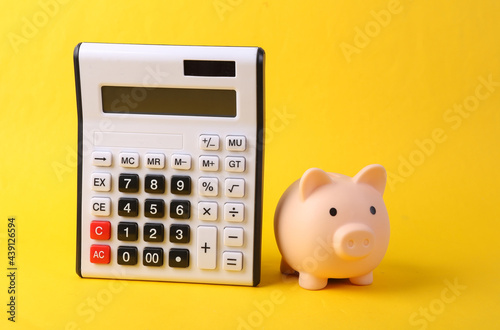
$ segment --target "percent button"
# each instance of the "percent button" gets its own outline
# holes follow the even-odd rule
[[[199,195],[211,197],[218,196],[218,179],[213,177],[200,177],[198,181],[198,185]]]

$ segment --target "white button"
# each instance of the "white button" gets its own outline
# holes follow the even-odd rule
[[[237,227],[225,227],[224,230],[224,238],[223,238],[225,247],[226,246],[235,247],[239,247],[243,246],[243,235],[244,233],[243,228]]]
[[[245,194],[245,181],[242,179],[240,179],[229,178],[225,180],[225,195],[228,197],[240,198],[244,196]]]
[[[137,153],[126,153],[124,152],[119,154],[119,159],[121,167],[136,168],[139,166],[139,154]]]
[[[217,220],[218,208],[218,204],[215,202],[199,202],[198,205],[198,218],[201,220],[213,221]]]
[[[199,159],[199,168],[203,171],[218,171],[219,167],[219,158],[216,156],[200,156]]]
[[[225,221],[234,222],[240,222],[244,221],[244,204],[242,203],[225,203],[224,208],[224,219]]]
[[[165,166],[165,155],[160,153],[149,153],[145,155],[146,161],[146,167],[154,169],[163,169]]]
[[[92,215],[99,216],[109,216],[111,212],[110,213],[111,207],[111,199],[109,198],[95,197],[91,199],[91,205]]]
[[[111,174],[109,173],[92,173],[91,177],[92,183],[92,190],[97,191],[105,191],[107,192],[111,190]]]
[[[218,180],[217,178],[209,177],[200,177],[198,181],[198,187],[199,195],[211,197],[218,196]]]
[[[198,268],[203,269],[216,269],[217,243],[217,227],[211,226],[199,226],[197,229],[197,256],[198,254],[197,264]]]
[[[173,154],[171,157],[171,164],[170,166],[175,169],[185,170],[189,170],[191,167],[191,156],[186,154]]]
[[[246,149],[246,137],[244,136],[227,136],[226,139],[226,149],[230,151],[245,151]]]
[[[235,271],[240,271],[242,270],[243,260],[243,254],[240,252],[231,252],[227,251],[223,253],[223,268],[224,270]]]
[[[200,135],[199,140],[199,145],[200,149],[214,151],[219,149],[219,144],[220,140],[218,135]]]
[[[111,166],[112,162],[112,156],[111,152],[97,151],[96,151],[92,153],[92,164],[95,166],[100,166],[107,167]]]
[[[225,160],[225,170],[229,172],[244,172],[245,170],[245,158],[243,157],[226,157]]]

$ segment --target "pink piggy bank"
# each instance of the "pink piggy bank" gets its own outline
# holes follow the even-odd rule
[[[352,178],[341,174],[327,173],[320,169],[314,168],[308,169],[299,180],[295,181],[283,194],[277,206],[274,223],[276,240],[282,256],[281,272],[287,274],[299,273],[299,285],[305,289],[316,290],[324,288],[327,284],[329,278],[349,278],[350,282],[357,285],[367,285],[373,282],[373,270],[383,259],[389,243],[390,229],[388,213],[382,196],[385,188],[387,175],[385,169],[380,165],[368,165]]]

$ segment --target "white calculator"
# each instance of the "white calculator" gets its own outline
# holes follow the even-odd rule
[[[256,286],[260,281],[263,173],[264,69],[264,51],[257,47],[228,47],[81,43],[75,49],[74,55],[79,128],[78,135],[77,273],[82,277],[206,283]]]

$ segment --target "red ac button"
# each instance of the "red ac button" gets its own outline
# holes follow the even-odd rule
[[[109,240],[111,235],[111,226],[110,222],[106,221],[92,221],[90,227],[90,235],[91,239],[100,240]]]
[[[104,245],[92,245],[90,248],[90,263],[108,264],[110,261],[110,246]]]

